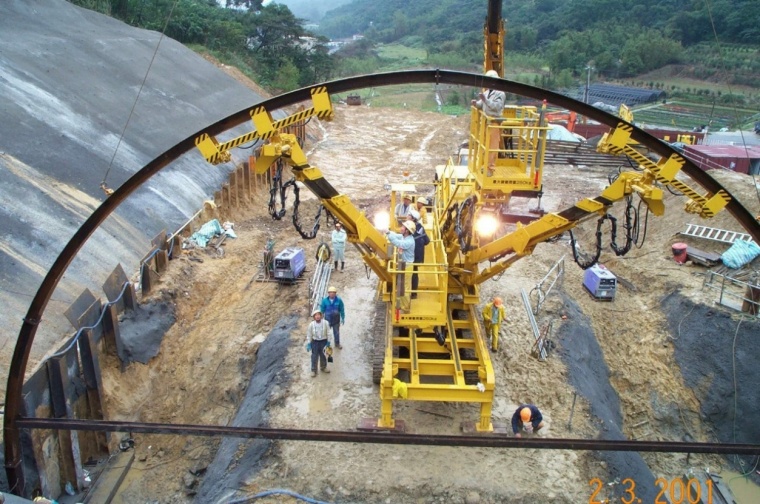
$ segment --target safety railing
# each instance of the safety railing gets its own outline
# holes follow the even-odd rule
[[[481,110],[473,107],[469,140],[469,152],[470,170],[485,189],[497,186],[511,190],[536,190],[540,188],[548,127],[540,126],[540,117],[533,107],[517,107],[505,109],[503,117],[497,120],[488,118]]]
[[[729,275],[708,271],[705,276],[702,289],[707,288],[718,292],[718,298],[717,303],[723,306],[752,315],[760,316],[760,281],[756,279],[750,282],[746,282],[733,278]]]
[[[535,305],[532,310],[533,315],[538,315],[540,308],[555,285],[559,281],[563,278],[565,269],[565,255],[563,255],[549,270],[545,276],[539,281],[529,293],[529,297],[535,299]]]

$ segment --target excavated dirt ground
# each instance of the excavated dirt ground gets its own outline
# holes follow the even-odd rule
[[[145,365],[133,362],[122,371],[117,361],[103,363],[107,414],[111,419],[219,425],[231,424],[254,369],[261,342],[282,317],[295,314],[301,322],[289,336],[289,347],[266,411],[269,427],[340,430],[355,428],[361,418],[379,414],[379,396],[371,381],[370,340],[376,278],[367,275],[357,251],[347,248],[346,271],[335,273],[332,280],[347,305],[347,318],[342,333],[343,351],[337,351],[331,374],[311,378],[303,341],[309,313],[307,283],[292,286],[253,282],[267,238],[276,240],[275,251],[288,246],[305,247],[310,275],[317,243],[330,237],[324,226],[317,241],[303,242],[288,219],[273,221],[266,212],[268,195],[263,194],[247,208],[219,217],[234,221],[239,239],[227,241],[223,258],[196,252],[173,260],[156,297],[176,305],[176,322],[166,334],[159,354]],[[582,348],[572,324],[593,329],[599,360],[590,359],[581,369],[594,369],[607,379],[619,401],[623,435],[640,439],[681,441],[685,434],[698,441],[712,441],[710,427],[701,423],[700,400],[678,369],[667,314],[659,307],[664,296],[676,292],[696,302],[713,305],[716,293],[702,289],[704,268],[690,264],[679,266],[672,261],[671,246],[686,223],[699,221],[681,210],[683,199],[668,195],[666,218],[650,218],[645,245],[618,259],[606,247],[600,261],[626,282],[618,287],[615,302],[595,302],[582,286],[583,271],[574,264],[568,240],[538,246],[533,255],[518,262],[501,277],[482,286],[481,299],[498,294],[505,299],[509,316],[500,353],[494,355],[497,388],[493,420],[507,422],[518,403],[531,401],[540,407],[548,424],[544,437],[607,438],[614,420],[599,413],[616,408],[585,391],[569,354]],[[594,477],[606,483],[625,478],[624,468],[642,469],[638,460],[623,462],[590,452],[396,446],[276,441],[226,496],[227,500],[281,487],[327,502],[464,502],[469,493],[470,502],[589,502]],[[407,168],[413,180],[431,181],[435,164],[442,164],[465,137],[467,119],[413,111],[337,105],[335,121],[316,125],[308,145],[310,162],[320,168],[336,189],[370,212],[388,200],[382,185],[399,179]],[[190,475],[190,470],[201,473],[213,460],[220,441],[182,436],[136,435],[136,460],[114,502],[190,502],[197,487],[217,484]],[[595,196],[606,183],[610,171],[588,167],[546,166],[544,209],[559,210],[586,196]],[[396,402],[395,413],[413,433],[458,434],[463,421],[477,418],[477,406],[441,403]],[[547,299],[537,318],[540,327],[552,323],[557,348],[544,363],[529,356],[534,337],[519,292],[530,291],[556,261],[565,256],[565,279]],[[672,480],[691,468],[722,468],[727,461],[713,455],[643,454],[651,473],[628,474],[642,487],[660,476]],[[717,175],[757,213],[760,209],[751,177],[722,173]],[[592,246],[596,223],[584,223],[576,234],[584,251]],[[317,202],[304,190],[301,216],[313,215]],[[729,215],[720,215],[711,226],[739,230]],[[597,499],[620,494],[621,485],[604,485]],[[257,502],[295,502],[291,497],[265,497]],[[726,247],[692,241],[697,248],[722,250]],[[665,411],[677,411],[677,422],[662,421]],[[757,323],[745,322],[744,330],[759,332]],[[712,334],[730,344],[730,334]],[[578,399],[569,424],[575,391]]]

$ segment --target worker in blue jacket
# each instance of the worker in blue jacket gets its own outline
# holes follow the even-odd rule
[[[416,230],[416,225],[411,221],[407,220],[402,223],[401,233],[387,231],[387,239],[398,249],[398,258],[400,263],[403,262],[403,268],[399,263],[399,272],[403,271],[404,276],[403,285],[403,289],[397,290],[397,308],[408,312],[411,307],[411,292],[413,264],[415,259],[415,245],[414,234]]]
[[[418,264],[424,263],[425,247],[429,244],[430,240],[420,220],[421,216],[417,210],[413,209],[408,213],[408,220],[412,221],[416,227],[413,235],[415,243],[414,252],[414,264],[411,282],[412,290],[411,298],[416,300],[419,283]]]
[[[344,304],[341,298],[337,296],[337,288],[331,285],[328,289],[328,296],[323,299],[320,306],[322,313],[324,313],[325,320],[329,323],[333,333],[335,344],[338,349],[342,349],[340,342],[340,326],[345,323],[345,311]]]
[[[543,417],[540,411],[535,405],[529,404],[521,404],[513,414],[511,423],[513,432],[516,438],[521,438],[520,430],[525,429],[526,431],[535,433],[539,430],[544,427]]]

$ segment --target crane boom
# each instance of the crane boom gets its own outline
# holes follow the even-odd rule
[[[504,77],[504,70],[503,66],[504,56],[504,41],[505,31],[504,22],[502,18],[502,0],[489,0],[486,20],[484,26],[484,73],[490,70],[494,70],[498,73],[499,77]]]

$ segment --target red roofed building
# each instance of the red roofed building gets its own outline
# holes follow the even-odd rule
[[[698,166],[704,170],[715,169],[725,169],[742,173],[756,175],[760,175],[760,146],[752,145],[748,146],[732,145],[686,145],[684,148],[684,155]]]

